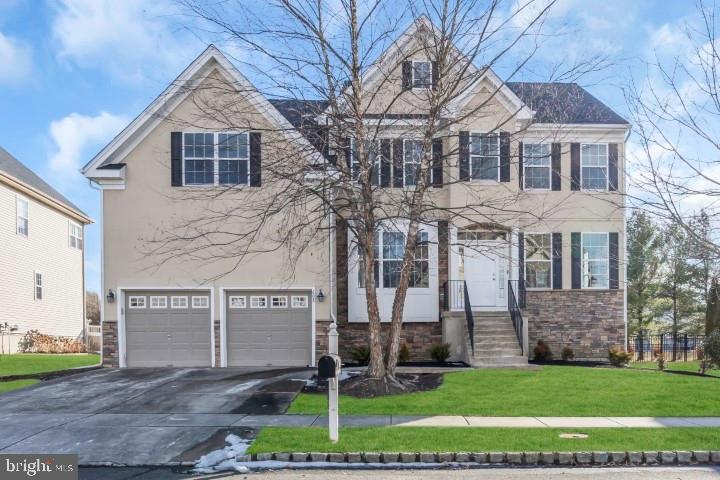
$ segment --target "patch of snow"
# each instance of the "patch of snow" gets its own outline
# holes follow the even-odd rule
[[[339,377],[340,382],[359,375],[361,373],[357,371],[354,371],[342,370]]]
[[[237,465],[241,469],[235,468],[235,458],[240,455],[244,455],[251,441],[242,438],[234,434],[229,434],[225,439],[225,443],[230,444],[222,449],[213,451],[203,456],[196,462],[194,470],[198,473],[211,473],[217,471],[235,471],[239,473],[247,473],[248,467]]]
[[[263,381],[262,379],[255,379],[257,380],[252,380],[239,384],[228,389],[225,393],[228,394],[233,394],[240,393],[249,389],[257,385]]]

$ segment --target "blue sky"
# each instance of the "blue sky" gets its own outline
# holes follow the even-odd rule
[[[205,30],[188,27],[189,19],[169,0],[0,0],[0,145],[40,175],[89,214],[97,222],[86,229],[86,272],[88,289],[100,290],[100,198],[77,170],[116,134],[159,93],[212,41],[231,51],[233,46],[220,42]],[[561,57],[606,54],[614,60],[612,67],[586,79],[587,89],[622,114],[626,113],[621,88],[631,73],[642,72],[642,61],[656,54],[673,56],[682,40],[682,27],[695,16],[695,2],[682,0],[560,0],[548,21],[550,31],[562,32],[561,37],[547,41],[538,57],[549,62]],[[253,80],[252,67],[238,65]],[[235,51],[237,59],[242,57],[242,52]],[[263,8],[257,0],[254,8]]]

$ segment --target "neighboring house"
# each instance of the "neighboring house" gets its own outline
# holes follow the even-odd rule
[[[0,147],[0,258],[0,325],[4,329],[0,333],[1,353],[13,353],[17,351],[17,343],[26,331],[35,330],[50,335],[77,338],[82,336],[84,327],[84,226],[92,222],[89,217],[24,165]]]
[[[321,101],[267,99],[212,45],[197,58],[164,93],[82,169],[84,174],[103,189],[103,289],[105,296],[103,320],[105,366],[224,366],[313,364],[325,348],[327,325],[336,314],[342,356],[348,358],[351,347],[367,344],[365,293],[357,271],[359,263],[345,220],[338,218],[332,245],[317,245],[299,257],[290,282],[286,277],[286,256],[280,251],[253,254],[234,268],[232,259],[175,258],[159,262],[147,242],[179,219],[207,213],[208,202],[188,198],[223,184],[228,168],[220,158],[231,158],[238,164],[229,183],[244,185],[233,194],[239,202],[256,192],[272,193],[274,186],[263,182],[262,165],[273,157],[274,136],[303,132],[308,144],[317,144],[317,121],[326,107]],[[499,88],[499,95],[490,102],[497,116],[470,117],[436,144],[441,151],[459,153],[436,169],[436,177],[458,178],[435,195],[445,207],[465,205],[474,191],[489,197],[516,194],[515,215],[479,210],[476,218],[453,224],[441,218],[422,229],[422,240],[427,242],[417,256],[419,276],[408,291],[402,337],[414,359],[427,359],[429,346],[451,342],[454,357],[477,365],[524,363],[536,340],[545,339],[557,353],[567,343],[579,358],[606,358],[608,346],[625,344],[624,238],[625,143],[629,123],[576,84],[504,83],[490,70],[470,86],[455,106],[458,115]],[[400,63],[398,51],[390,51],[366,78],[371,87],[374,76],[395,79],[373,98],[380,116],[391,98],[400,98],[387,113],[409,121],[424,113],[412,84],[430,88],[432,77],[416,82],[412,75],[432,76],[431,59],[417,57]],[[216,79],[224,79],[237,87],[232,102],[248,127],[233,155],[219,154],[218,144],[226,145],[224,124],[202,117],[192,95],[210,96]],[[412,187],[405,173],[412,170],[412,138],[404,138],[396,125],[380,143],[384,158],[377,182],[388,189]],[[382,256],[405,242],[405,232],[380,230],[376,277],[381,317],[388,321],[396,279],[391,268],[395,258]],[[415,42],[424,19],[413,25],[392,48],[400,51]],[[335,150],[352,165],[352,142],[349,148]],[[466,318],[466,300],[475,317]],[[504,115],[514,117],[512,122],[497,122]],[[474,319],[474,339],[467,333]],[[288,145],[305,142],[294,136]],[[319,292],[334,301],[321,302]],[[216,95],[230,95],[226,88]]]

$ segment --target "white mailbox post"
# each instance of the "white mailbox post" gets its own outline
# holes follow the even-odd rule
[[[329,327],[328,332],[328,339],[329,353],[335,357],[337,364],[336,375],[329,379],[328,384],[329,426],[329,435],[331,442],[336,443],[339,438],[339,419],[338,404],[340,365],[340,359],[338,355],[338,334],[336,325],[333,321]]]

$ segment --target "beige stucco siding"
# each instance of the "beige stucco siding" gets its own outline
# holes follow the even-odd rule
[[[190,256],[189,244],[179,244],[175,258],[168,259],[152,250],[159,245],[153,241],[167,239],[169,233],[182,231],[182,225],[206,218],[209,212],[233,213],[233,217],[220,215],[219,223],[224,231],[247,232],[249,227],[240,216],[260,216],[262,212],[257,206],[276,194],[280,187],[264,174],[262,187],[237,187],[224,192],[216,198],[209,197],[219,191],[211,187],[172,187],[170,173],[170,138],[173,131],[195,132],[228,130],[230,124],[211,119],[198,108],[198,99],[189,97],[152,130],[123,160],[127,167],[126,186],[124,190],[104,190],[103,195],[104,243],[104,289],[151,287],[212,287],[215,293],[215,320],[219,320],[222,302],[220,288],[260,287],[265,289],[299,287],[314,288],[328,294],[327,246],[323,234],[316,236],[310,246],[296,258],[293,249],[277,242],[277,231],[300,217],[297,211],[275,216],[257,232],[252,245],[254,252],[240,258],[238,243],[222,252],[210,247],[201,250]],[[279,130],[237,93],[232,99],[235,118],[229,121],[243,129],[262,131],[262,163],[292,158],[292,154],[281,150],[291,144],[282,139]],[[104,321],[117,322],[117,305],[105,304]],[[328,320],[328,302],[316,304],[316,320]],[[213,96],[212,81],[201,86],[202,95]],[[213,101],[221,105],[219,94]]]
[[[31,329],[36,329],[43,333],[62,336],[76,337],[82,333],[84,323],[83,254],[81,250],[69,246],[69,217],[29,196],[23,195],[5,183],[0,182],[0,269],[0,322],[18,326],[18,331],[23,333]],[[16,234],[16,200],[19,194],[29,202],[29,233],[27,237]],[[43,298],[39,301],[34,299],[34,275],[36,271],[42,273],[43,287]]]

